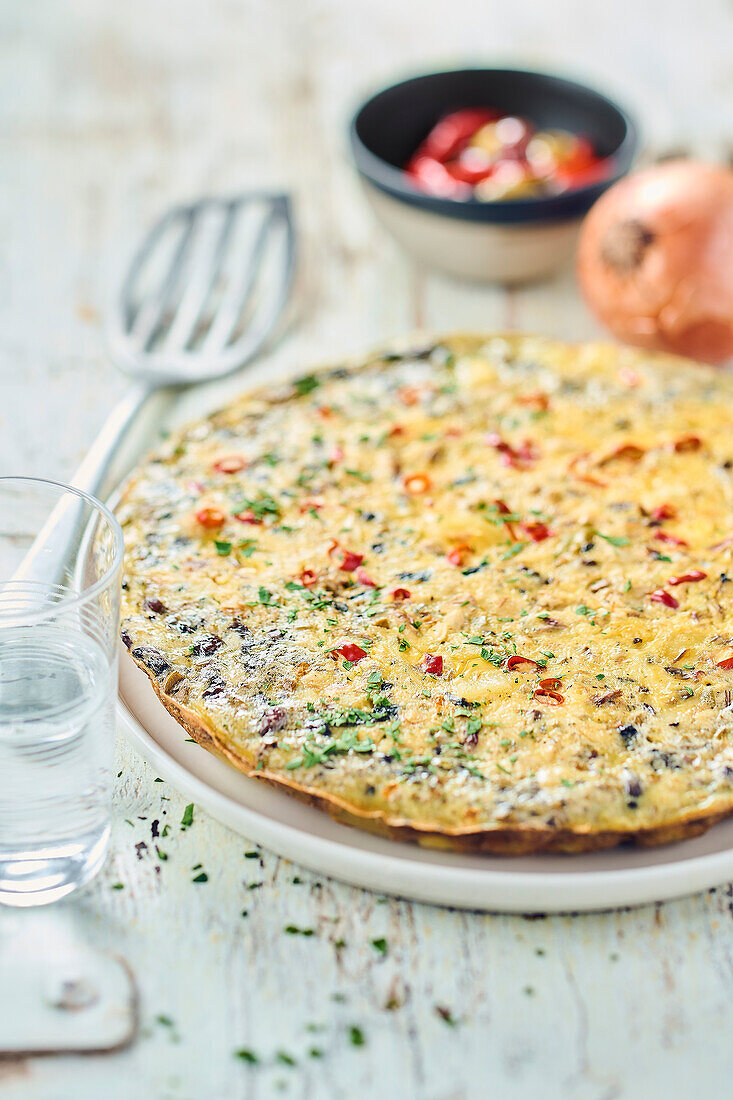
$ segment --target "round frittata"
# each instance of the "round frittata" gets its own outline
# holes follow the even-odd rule
[[[726,376],[681,360],[607,345],[572,345],[523,335],[448,337],[298,377],[294,382],[246,396],[171,438],[129,479],[118,511],[126,537],[122,639],[166,706],[192,737],[250,775],[270,782],[353,824],[426,844],[496,852],[581,851],[630,840],[651,845],[697,834],[733,810],[733,382]]]

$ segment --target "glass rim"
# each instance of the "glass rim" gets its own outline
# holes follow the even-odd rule
[[[0,475],[0,488],[12,482],[25,484],[31,486],[44,486],[58,491],[60,497],[68,493],[77,497],[88,505],[92,510],[105,518],[112,534],[114,550],[112,563],[107,567],[103,575],[80,592],[63,596],[53,607],[48,609],[48,613],[61,607],[69,608],[86,601],[106,588],[112,580],[115,574],[121,567],[124,554],[124,538],[121,526],[116,516],[108,506],[91,494],[74,486],[49,479],[22,475]],[[0,578],[0,588],[7,582]],[[46,612],[35,613],[43,618]],[[0,617],[2,614],[2,607],[0,603]]]

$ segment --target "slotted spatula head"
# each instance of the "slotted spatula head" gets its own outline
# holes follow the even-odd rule
[[[132,262],[110,322],[109,341],[112,354],[125,372],[155,384],[190,383],[218,378],[239,369],[258,352],[273,330],[288,299],[294,271],[295,243],[290,200],[286,194],[254,193],[227,198],[206,198],[172,209],[153,227]]]

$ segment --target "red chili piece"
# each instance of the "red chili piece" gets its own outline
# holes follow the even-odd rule
[[[677,516],[677,510],[672,504],[664,503],[653,509],[651,516],[652,520],[659,522],[670,519],[675,519]]]
[[[673,545],[684,547],[688,547],[689,544],[684,540],[665,532],[656,532],[654,536],[657,540]]]
[[[250,510],[247,510],[240,513],[236,513],[233,517],[240,522],[252,525],[263,525],[263,520],[256,516],[254,512]]]
[[[338,554],[338,567],[342,570],[348,572],[354,572],[363,562],[365,556],[344,549],[337,541],[333,541],[328,550],[328,556],[335,560]]]
[[[716,663],[718,664],[715,666],[724,670],[733,670],[733,656]]]
[[[551,691],[557,691],[562,686],[562,682],[560,678],[553,677],[541,679],[538,684],[541,689]]]
[[[639,385],[641,380],[639,374],[631,368],[627,367],[622,367],[619,372],[619,380],[625,385],[631,388],[633,388]]]
[[[700,570],[692,570],[688,572],[677,576],[669,577],[668,584],[675,586],[680,584],[701,581],[707,577],[707,573]]]
[[[396,390],[396,395],[404,406],[414,406],[420,401],[423,390],[421,387],[405,384]],[[390,434],[403,434],[404,428],[399,427]]]
[[[657,589],[650,593],[649,597],[652,601],[661,603],[667,607],[675,609],[679,607],[679,602],[669,593],[663,589]]]
[[[616,459],[625,459],[631,461],[639,461],[645,453],[644,449],[637,445],[632,443],[626,443],[618,446],[606,456],[599,461],[598,465],[602,466]]]
[[[568,465],[568,471],[579,480],[585,483],[600,487],[608,487],[609,482],[603,479],[596,477],[586,471],[577,469],[577,464],[590,457],[587,451],[578,454],[571,459]]]
[[[365,650],[355,643],[347,643],[333,651],[344,657],[344,659],[352,663],[357,663],[367,655]]]
[[[391,592],[391,596],[395,602],[399,602],[410,598],[411,594],[410,590],[403,588],[398,587]]]
[[[497,499],[494,502],[498,512],[502,516],[512,515],[512,511],[503,500]],[[505,526],[512,540],[517,541],[516,531],[513,522],[504,520]]]
[[[537,688],[533,693],[533,698],[552,700],[553,704],[558,705],[563,705],[565,701],[564,696],[557,691],[541,688]]]
[[[539,453],[531,439],[525,439],[518,448],[514,448],[512,457],[515,463],[528,463],[536,461],[539,456]]]
[[[311,587],[317,582],[317,575],[315,571],[311,569],[305,569],[301,571],[299,578],[301,584],[305,587]]]
[[[226,474],[232,474],[241,471],[247,464],[246,460],[241,456],[237,455],[231,455],[220,459],[214,463],[214,469],[218,472]]]
[[[213,507],[205,507],[196,512],[195,517],[198,523],[202,526],[209,529],[217,529],[223,526],[226,517],[220,509]]]
[[[403,483],[406,491],[411,495],[419,495],[429,490],[432,484],[430,479],[425,473],[414,473],[405,476]]]
[[[545,392],[537,391],[539,392],[530,393],[517,396],[517,402],[522,405],[534,408],[540,411],[547,411],[550,401],[549,397]]]
[[[441,676],[443,673],[443,657],[426,654],[422,662],[423,671],[428,674],[436,676]]]
[[[453,566],[460,567],[464,563],[466,551],[470,550],[470,547],[466,544],[459,544],[446,554],[446,558]]]
[[[522,523],[520,527],[528,534],[532,541],[536,542],[540,542],[552,536],[555,533],[547,527],[544,523],[536,522],[532,523]]]
[[[699,437],[692,435],[680,437],[680,438],[674,442],[673,447],[674,451],[678,453],[694,452],[700,449],[702,445],[702,441]]]
[[[538,663],[530,658],[519,655],[513,655],[506,660],[505,667],[507,670],[512,671],[522,666],[527,666],[535,669],[540,667]]]
[[[534,445],[531,440],[525,439],[518,448],[505,441],[497,432],[490,432],[487,437],[487,443],[499,452],[503,464],[515,468],[521,468],[522,464],[533,462],[539,457]]]
[[[371,579],[364,569],[358,568],[356,571],[356,578],[359,583],[367,587],[376,588],[377,586],[375,581]]]

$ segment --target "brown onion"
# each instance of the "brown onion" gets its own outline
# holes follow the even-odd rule
[[[694,161],[672,161],[635,173],[610,188],[593,207],[582,226],[577,259],[578,278],[584,295],[593,312],[620,339],[636,345],[675,352],[715,363],[733,355],[733,170]]]

